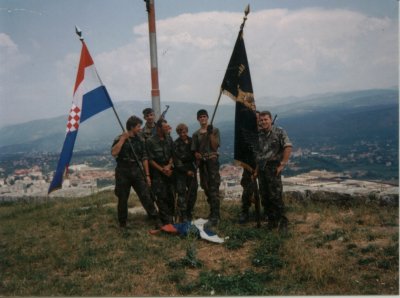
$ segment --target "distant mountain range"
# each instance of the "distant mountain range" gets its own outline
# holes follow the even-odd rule
[[[269,107],[267,98],[256,99],[258,110],[265,110],[270,109],[272,113],[278,115],[276,124],[286,129],[296,146],[303,146],[313,143],[327,143],[333,144],[356,139],[396,139],[398,144],[399,110],[399,94],[397,89],[385,89],[323,94],[299,98],[295,98],[294,102],[288,103],[288,99],[282,99],[282,104],[275,104]],[[59,153],[64,142],[67,115],[58,117],[38,120],[0,128],[0,154],[42,152]],[[81,124],[74,151],[92,150],[101,152],[109,149],[113,140],[122,131],[111,108]],[[169,102],[162,102],[162,111],[165,104],[171,105],[166,117],[174,128],[181,121],[189,125],[190,134],[199,127],[196,118],[196,111],[202,108],[207,109],[211,118],[214,106],[195,103]],[[218,108],[214,123],[221,130],[222,140],[222,150],[229,151],[233,149],[234,105],[232,100],[225,98]],[[130,115],[134,114],[141,117],[141,111],[150,105],[147,101],[115,102],[115,107],[123,124]]]

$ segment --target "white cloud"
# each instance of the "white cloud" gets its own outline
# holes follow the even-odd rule
[[[398,23],[396,19],[370,17],[355,11],[312,8],[301,10],[274,9],[249,13],[244,32],[244,36],[256,99],[275,96],[299,96],[317,93],[398,86]],[[214,12],[204,12],[193,14],[183,14],[172,18],[157,20],[157,37],[159,76],[161,100],[188,101],[215,104],[219,90],[243,17],[242,13]],[[58,71],[58,76],[36,81],[28,87],[18,84],[18,76],[30,58],[20,52],[17,44],[6,34],[0,32],[0,60],[1,98],[7,97],[10,105],[12,100],[26,103],[29,96],[42,102],[48,101],[53,113],[66,113],[72,100],[72,92],[80,53],[69,54],[52,66]],[[91,52],[100,76],[114,101],[150,99],[151,90],[148,27],[146,22],[132,28],[132,42],[108,52]],[[70,98],[63,107],[55,103],[55,98]],[[43,75],[54,72],[43,70]],[[38,110],[37,119],[42,116]],[[47,89],[51,82],[52,90]],[[224,98],[223,103],[231,100]]]
[[[17,45],[11,38],[10,36],[4,33],[0,33],[0,65],[3,65],[0,69],[0,75],[2,76],[9,72],[13,71],[25,63],[29,61],[29,56],[21,54]],[[1,77],[2,80],[6,78]]]
[[[14,101],[19,98],[22,91],[21,90],[24,86],[22,85],[20,72],[23,68],[30,61],[30,57],[21,53],[18,46],[9,35],[0,32],[0,83],[0,116],[1,122],[6,123],[12,119],[18,119],[19,121],[23,121],[23,117],[20,108],[13,109],[13,106],[19,106]]]
[[[374,18],[355,12],[344,10],[325,10],[315,8],[295,11],[280,9],[259,11],[249,14],[245,29],[245,40],[256,97],[275,96],[299,96],[313,93],[385,87],[397,85],[397,26],[394,20]],[[215,103],[226,67],[229,60],[242,18],[241,13],[209,12],[210,13],[185,14],[157,22],[158,61],[161,96],[162,100],[193,101],[211,104]],[[145,99],[150,97],[150,72],[147,23],[133,28],[136,38],[135,42],[110,52],[97,55],[95,59],[101,76],[117,100]]]
[[[266,12],[255,13],[253,24],[249,22],[246,34],[246,44],[248,48],[248,54],[252,69],[253,84],[256,93],[261,96],[272,95],[284,96],[289,95],[304,95],[313,93],[373,88],[393,86],[397,84],[398,47],[397,25],[393,20],[372,18],[359,13],[342,10],[308,9],[297,11],[276,10],[274,16],[265,17]],[[274,33],[265,35],[266,22]],[[273,23],[267,21],[267,19],[274,19]],[[256,47],[248,46],[257,43]],[[259,81],[260,76],[265,80]]]

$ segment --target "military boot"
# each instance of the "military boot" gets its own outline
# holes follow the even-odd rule
[[[160,229],[163,225],[162,221],[161,220],[158,215],[152,215],[150,218],[152,223],[154,224],[155,229]]]
[[[187,221],[190,221],[191,222],[193,218],[192,212],[191,211],[187,211],[186,215]]]
[[[180,222],[181,223],[187,222],[188,220],[188,218],[184,212],[183,212],[181,216],[179,216]]]
[[[243,210],[240,214],[239,219],[239,223],[242,224],[243,224],[249,221],[249,214],[248,210]]]
[[[267,228],[268,230],[272,230],[278,227],[278,221],[275,219],[269,218],[267,222]]]
[[[214,217],[215,218],[209,218],[207,222],[204,224],[204,228],[206,229],[210,229],[214,227],[217,227],[219,223],[219,219]]]
[[[278,227],[278,231],[283,235],[287,235],[288,231],[288,221],[286,217],[284,216],[279,220]]]
[[[208,219],[208,222],[210,226],[214,227],[218,225],[220,220],[219,208],[212,208],[210,211],[210,215]]]

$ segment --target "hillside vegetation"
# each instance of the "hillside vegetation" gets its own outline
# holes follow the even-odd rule
[[[0,296],[113,296],[268,295],[399,295],[399,279],[398,208],[372,205],[349,204],[345,206],[323,203],[299,203],[286,196],[290,223],[288,235],[281,235],[276,231],[268,231],[264,226],[257,230],[254,221],[241,226],[236,222],[240,207],[238,202],[222,201],[222,222],[215,231],[222,237],[229,237],[224,244],[214,244],[191,236],[186,238],[163,233],[152,235],[147,233],[152,227],[143,214],[130,214],[128,228],[122,230],[117,226],[115,200],[112,191],[77,199],[62,199],[43,202],[20,202],[0,204]],[[207,217],[207,203],[200,192],[195,212],[197,217]],[[133,196],[130,200],[130,207],[139,206],[138,199]]]
[[[297,147],[303,146],[302,141],[306,137],[305,145],[311,140],[316,143],[324,142],[327,138],[331,145],[343,140],[347,142],[355,137],[380,138],[393,138],[398,135],[398,121],[399,93],[397,89],[385,89],[381,90],[369,90],[349,92],[340,92],[295,98],[291,98],[289,102],[283,98],[279,99],[280,105],[273,104],[274,100],[266,98],[256,98],[256,103],[259,110],[269,110],[278,116],[276,124],[285,127],[291,137],[296,141]],[[54,152],[59,153],[65,137],[65,127],[67,120],[67,114],[47,119],[41,119],[0,128],[0,142],[1,154],[21,152]],[[74,151],[93,150],[100,152],[109,149],[113,139],[122,132],[111,108],[95,116],[80,126],[79,132]],[[215,105],[206,105],[201,103],[164,101],[160,106],[163,111],[165,103],[171,105],[166,118],[173,127],[182,122],[188,124],[190,134],[199,127],[196,118],[196,111],[203,108],[208,110],[210,117]],[[233,151],[234,104],[231,99],[224,97],[216,112],[214,124],[220,129],[222,138],[222,151]],[[116,102],[116,109],[123,123],[133,114],[141,117],[143,109],[149,106],[149,101],[127,101],[125,102]],[[175,139],[176,135],[174,128],[172,134]]]

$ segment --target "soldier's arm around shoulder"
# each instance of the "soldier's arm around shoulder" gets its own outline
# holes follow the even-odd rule
[[[137,135],[141,141],[142,140],[144,143],[146,140],[146,139],[143,131],[140,131]]]
[[[153,144],[151,138],[147,138],[149,139],[146,139],[144,143],[145,143],[145,149],[147,153],[147,155],[149,162],[153,159]]]

